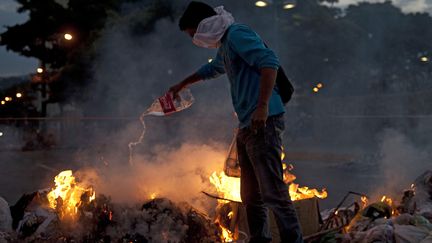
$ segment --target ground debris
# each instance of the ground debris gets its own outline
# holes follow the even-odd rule
[[[432,242],[432,171],[426,171],[415,180],[410,189],[404,191],[399,205],[394,205],[388,204],[384,201],[372,203],[357,213],[347,226],[338,228],[334,231],[327,234],[323,234],[317,241],[316,237],[313,242],[319,242],[323,243],[327,242],[358,243],[386,242],[389,243],[411,243],[415,242],[428,243]]]
[[[77,220],[63,220],[55,209],[47,207],[45,200],[40,200],[44,197],[43,193],[37,192],[25,195],[13,206],[14,218],[16,222],[15,231],[0,232],[0,243],[13,242],[89,242],[138,242],[142,243],[161,242],[184,243],[205,242],[218,242],[220,238],[217,226],[206,215],[199,212],[187,203],[175,203],[167,199],[159,198],[148,201],[140,206],[120,205],[112,203],[109,197],[100,195],[94,200],[77,208]]]

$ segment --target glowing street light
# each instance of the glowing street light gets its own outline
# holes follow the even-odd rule
[[[287,10],[295,8],[296,5],[293,3],[287,3],[283,5],[283,9]]]
[[[319,92],[319,88],[315,87],[313,89],[314,94],[315,93]]]
[[[323,85],[322,83],[318,83],[316,87],[320,89],[324,86]]]
[[[68,40],[69,41],[73,39],[73,36],[71,34],[67,33],[64,34],[64,39]]]
[[[22,96],[22,93],[16,93],[16,97],[19,98],[23,97]]]
[[[3,132],[0,132],[0,137],[2,137],[4,135]]]
[[[268,3],[265,1],[256,1],[255,4],[255,6],[260,7],[264,7],[268,6]]]
[[[1,101],[1,105],[5,105],[6,102],[3,100]]]
[[[208,61],[210,63],[214,60],[211,58],[209,58]]]
[[[12,98],[10,97],[5,97],[5,101],[12,101]]]
[[[37,68],[37,73],[43,73],[44,69],[43,71],[43,68]]]
[[[422,56],[420,59],[420,61],[424,62],[428,62],[429,60],[429,58],[425,56]]]

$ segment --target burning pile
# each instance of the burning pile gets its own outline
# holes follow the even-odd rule
[[[9,228],[0,228],[0,242],[131,242],[217,242],[220,237],[217,227],[212,220],[186,203],[176,204],[167,199],[156,198],[134,207],[114,204],[108,197],[95,193],[92,187],[85,185],[73,176],[72,171],[68,170],[60,173],[55,177],[55,188],[43,190],[22,196],[16,204],[12,206],[10,212],[7,206],[0,208],[0,215],[4,210],[6,215],[12,215],[13,222],[8,222]],[[4,201],[0,197],[0,207]],[[0,217],[0,227],[2,222]]]

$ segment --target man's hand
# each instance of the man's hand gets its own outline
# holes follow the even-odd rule
[[[194,73],[179,83],[169,88],[168,92],[170,92],[173,94],[173,98],[175,99],[179,98],[178,95],[179,92],[186,87],[203,79],[195,73]]]
[[[266,105],[259,105],[255,110],[252,115],[251,120],[251,128],[252,130],[255,134],[260,130],[265,128],[266,122],[268,115],[268,106]]]
[[[168,92],[172,93],[174,99],[178,99],[178,93],[186,86],[182,83],[184,82],[181,82],[169,88]]]

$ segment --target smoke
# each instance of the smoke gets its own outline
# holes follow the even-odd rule
[[[409,137],[399,131],[392,129],[385,129],[380,136],[379,149],[379,160],[376,168],[378,172],[379,177],[377,181],[376,187],[372,189],[375,195],[396,195],[400,197],[402,190],[410,188],[410,186],[418,176],[430,169],[431,162],[429,153],[426,147],[416,145]]]
[[[143,155],[134,157],[135,164],[131,168],[125,164],[111,163],[92,169],[80,169],[76,175],[84,185],[93,185],[97,193],[110,196],[114,202],[130,204],[133,203],[142,203],[152,198],[158,198],[165,197],[176,202],[187,202],[200,210],[207,212],[211,212],[214,207],[215,200],[209,200],[201,191],[213,192],[213,187],[209,182],[209,177],[213,171],[222,171],[226,149],[224,145],[215,144],[184,144],[177,148],[163,146],[159,146],[152,151],[153,156]]]
[[[204,186],[203,178],[214,168],[213,164],[217,159],[207,157],[205,151],[222,158],[226,151],[219,148],[227,147],[237,122],[234,117],[226,77],[202,82],[190,88],[196,100],[190,108],[167,117],[146,117],[147,130],[142,144],[134,148],[134,161],[137,165],[132,170],[128,166],[128,143],[137,140],[142,129],[138,118],[156,98],[162,95],[172,85],[180,81],[214,56],[216,51],[196,48],[188,36],[180,31],[175,20],[164,18],[157,21],[151,33],[142,34],[135,28],[147,20],[141,16],[148,14],[145,3],[135,3],[128,6],[119,17],[109,22],[95,47],[98,57],[93,67],[94,79],[89,89],[93,97],[84,104],[85,112],[92,115],[132,117],[136,119],[118,124],[101,124],[86,138],[99,145],[96,161],[99,166],[110,165],[102,174],[103,182],[98,189],[119,201],[142,200],[154,192],[180,202],[184,198],[179,194],[178,185],[187,186],[187,198],[195,198]],[[411,104],[397,96],[360,96],[338,97],[346,92],[330,83],[326,87],[334,93],[335,97],[319,96],[307,98],[310,105],[304,105],[305,100],[295,97],[287,109],[287,135],[284,139],[290,152],[305,145],[309,151],[319,149],[339,152],[344,151],[361,150],[362,156],[373,154],[379,151],[380,157],[378,164],[370,173],[377,174],[377,185],[372,188],[387,188],[393,184],[398,186],[409,185],[420,169],[409,169],[415,167],[409,161],[423,161],[426,156],[411,138],[415,132],[408,130],[414,126],[411,120],[384,118],[370,119],[376,116],[407,115],[406,109]],[[275,7],[264,10],[239,1],[222,1],[227,10],[232,12],[237,21],[251,26],[271,46],[278,47],[282,61],[291,52],[297,50],[295,46],[283,46],[284,40],[278,34],[277,28],[282,28],[283,20],[289,16],[281,13],[279,26],[273,22]],[[322,172],[319,177],[319,186],[335,187],[340,191],[347,191],[330,179],[333,174]],[[347,83],[353,79],[346,72],[353,63],[343,65],[326,78],[345,77]],[[380,41],[376,47],[349,45],[355,55],[352,59],[363,61],[364,48],[381,49]],[[209,167],[204,167],[191,157],[198,148],[203,149],[198,157],[203,157]],[[297,175],[306,184],[315,179],[307,173]],[[363,82],[352,82],[352,90],[366,90]],[[408,131],[390,133],[387,129],[404,127]],[[181,1],[175,7],[180,13],[187,1]],[[292,65],[288,65],[288,73],[300,73],[302,70],[293,70]],[[212,6],[221,5],[220,1],[207,1]],[[404,173],[396,182],[392,175]],[[377,142],[375,135],[386,130]],[[344,171],[331,171],[331,173],[344,173]],[[397,133],[398,141],[392,138]]]
[[[215,207],[216,201],[205,196],[201,191],[211,192],[213,187],[209,183],[209,177],[212,172],[222,170],[227,149],[236,123],[232,111],[227,81],[222,78],[190,87],[196,102],[187,110],[165,117],[145,117],[146,131],[141,144],[133,147],[133,166],[129,166],[128,143],[137,140],[143,128],[138,118],[156,98],[164,94],[170,87],[190,74],[215,55],[214,50],[197,50],[187,35],[179,30],[176,22],[168,18],[159,19],[151,32],[141,27],[146,25],[152,10],[144,2],[126,4],[121,14],[108,22],[104,31],[94,47],[97,57],[92,68],[94,78],[87,91],[91,98],[82,103],[84,115],[112,117],[125,117],[124,121],[102,121],[87,130],[83,143],[91,146],[76,153],[78,170],[77,177],[86,185],[93,185],[97,193],[110,196],[115,203],[142,203],[153,197],[166,197],[176,202],[187,202],[202,211],[211,212]]]

